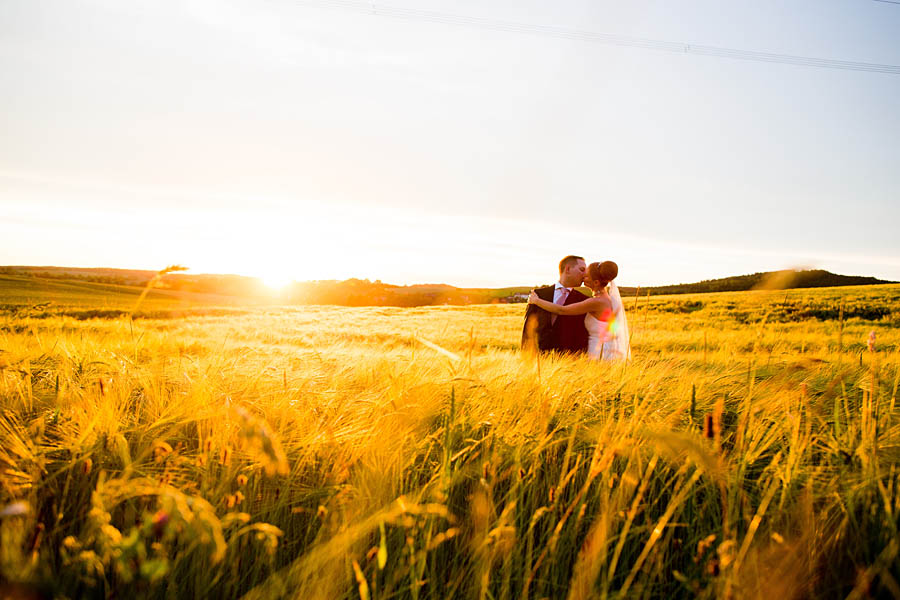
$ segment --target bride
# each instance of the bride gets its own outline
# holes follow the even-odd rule
[[[627,321],[621,297],[613,280],[618,276],[618,265],[611,261],[590,264],[584,279],[585,285],[594,291],[593,297],[583,301],[564,306],[540,299],[533,290],[530,296],[528,302],[557,315],[574,315],[585,314],[585,327],[589,334],[587,355],[593,359],[608,360],[631,359],[631,354]]]

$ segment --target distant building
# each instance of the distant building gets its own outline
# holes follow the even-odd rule
[[[500,299],[501,302],[506,303],[523,303],[527,302],[530,294],[528,293],[517,293]]]

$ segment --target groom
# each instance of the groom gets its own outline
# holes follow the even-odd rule
[[[526,309],[522,340],[522,349],[527,350],[554,351],[566,353],[584,353],[588,348],[588,334],[584,325],[584,315],[556,316],[530,303]],[[588,299],[585,295],[579,292],[576,288],[582,285],[586,269],[585,260],[579,256],[570,255],[562,259],[559,265],[560,280],[554,285],[535,289],[535,293],[542,299],[562,305],[573,304]]]

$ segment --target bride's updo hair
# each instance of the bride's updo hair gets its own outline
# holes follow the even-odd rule
[[[592,279],[599,282],[604,286],[615,279],[618,274],[618,267],[616,263],[611,261],[599,262],[591,263],[588,268],[588,273],[591,278]]]

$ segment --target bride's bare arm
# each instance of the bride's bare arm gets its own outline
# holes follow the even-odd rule
[[[560,315],[579,315],[591,312],[601,311],[605,308],[608,308],[608,302],[601,298],[590,298],[586,300],[565,306],[558,305],[539,298],[536,293],[532,291],[528,301],[529,304],[533,304],[552,313]]]

